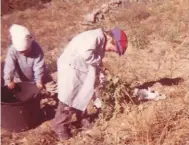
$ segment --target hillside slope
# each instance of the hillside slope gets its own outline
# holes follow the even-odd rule
[[[113,76],[118,76],[122,81],[126,82],[133,87],[151,87],[167,96],[166,100],[142,102],[139,104],[127,103],[123,103],[123,112],[115,112],[116,115],[107,121],[101,116],[97,119],[91,132],[87,135],[82,132],[77,133],[77,129],[74,137],[67,141],[61,142],[55,139],[50,130],[50,122],[46,121],[40,126],[35,129],[25,132],[16,134],[2,130],[1,140],[3,145],[8,145],[12,144],[25,145],[58,145],[62,144],[73,145],[93,144],[98,145],[122,145],[126,144],[131,145],[154,145],[158,144],[167,145],[189,145],[189,57],[189,0],[174,0],[170,1],[156,0],[151,1],[143,0],[136,2],[123,0],[121,5],[112,9],[104,15],[104,19],[90,26],[82,25],[84,15],[99,7],[109,1],[99,1],[79,0],[74,2],[66,1],[53,0],[47,3],[41,3],[40,6],[32,5],[33,7],[13,11],[9,14],[2,16],[2,36],[1,40],[2,46],[2,51],[1,58],[4,59],[9,44],[8,35],[8,27],[13,23],[23,24],[33,31],[37,40],[45,51],[46,61],[52,72],[56,72],[56,61],[69,39],[77,33],[88,29],[101,27],[106,28],[110,28],[114,26],[118,26],[125,30],[129,37],[129,46],[126,55],[120,58],[116,55],[112,54],[108,54],[104,60],[105,67],[110,71]],[[27,3],[27,0],[23,1]]]

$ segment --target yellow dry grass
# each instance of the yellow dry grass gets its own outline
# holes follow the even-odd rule
[[[95,122],[91,135],[86,135],[79,133],[74,137],[68,141],[60,142],[50,135],[50,127],[48,122],[33,130],[23,133],[16,134],[3,131],[1,138],[4,145],[14,144],[33,145],[43,144],[46,145],[58,145],[62,144],[69,145],[88,145],[92,144],[99,145],[122,145],[126,144],[131,145],[188,145],[189,141],[189,68],[189,0],[155,1],[148,1],[136,3],[135,2],[125,4],[121,7],[111,11],[105,15],[105,19],[91,27],[87,27],[80,25],[84,14],[91,11],[101,5],[104,1],[91,1],[87,0],[75,1],[67,1],[53,0],[45,5],[41,4],[44,7],[35,7],[33,2],[34,7],[21,11],[14,11],[7,16],[2,16],[2,36],[1,40],[2,46],[2,56],[5,55],[9,42],[8,37],[8,27],[13,23],[18,23],[26,26],[30,29],[34,31],[36,38],[44,50],[49,66],[56,70],[55,64],[57,58],[60,54],[68,40],[77,33],[87,29],[100,27],[109,28],[113,26],[119,26],[125,30],[129,37],[129,47],[126,55],[120,58],[113,54],[108,54],[104,60],[105,66],[110,70],[113,75],[117,75],[125,81],[134,86],[146,84],[159,91],[166,94],[168,99],[157,102],[147,102],[137,105],[130,103],[124,105],[124,113],[120,114],[106,122],[102,117]],[[178,78],[183,78],[182,82],[178,84],[174,81]],[[163,82],[162,78],[167,78]]]

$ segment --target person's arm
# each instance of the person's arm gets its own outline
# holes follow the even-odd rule
[[[89,64],[89,68],[94,70],[96,74],[96,80],[95,87],[99,86],[99,84],[103,84],[103,83],[105,80],[104,74],[102,68],[102,59],[98,53],[99,52],[96,52],[98,45],[98,39],[94,39],[88,38],[89,39],[84,42],[88,42],[83,45],[84,48],[85,46],[84,53],[83,52],[82,57],[87,64]]]
[[[7,83],[8,87],[10,84],[10,88],[13,88],[14,86],[14,81],[13,83],[15,72],[15,68],[16,58],[16,54],[13,47],[10,47],[7,54],[5,61],[4,72],[4,80],[6,85]]]
[[[39,47],[38,49],[39,53],[36,55],[39,55],[35,58],[34,63],[33,69],[34,73],[34,79],[38,87],[42,87],[43,86],[43,82],[42,81],[45,69],[44,54],[41,48],[38,46]]]
[[[86,63],[91,66],[96,67],[96,68],[100,66],[102,59],[100,56],[100,54],[99,56],[97,51],[96,53],[98,45],[97,39],[93,38],[95,39],[93,39],[89,37],[89,38],[85,40],[85,44],[84,42],[81,47],[84,47],[83,50],[84,48],[84,52],[81,55],[82,59],[83,58],[85,62]]]

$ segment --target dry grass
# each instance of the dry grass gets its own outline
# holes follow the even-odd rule
[[[2,36],[1,40],[2,46],[2,56],[5,55],[9,42],[7,29],[13,23],[23,24],[35,32],[35,36],[45,52],[47,62],[51,71],[56,71],[56,60],[62,51],[63,47],[73,35],[86,29],[101,27],[108,28],[118,25],[126,31],[129,37],[129,47],[126,55],[120,58],[113,54],[108,54],[104,61],[105,65],[113,75],[119,76],[123,82],[125,82],[131,86],[135,86],[145,84],[151,84],[151,87],[165,94],[169,97],[165,100],[157,102],[145,102],[138,105],[131,103],[122,103],[123,112],[120,112],[114,108],[111,113],[117,114],[110,117],[108,121],[103,117],[100,117],[94,125],[91,135],[86,135],[81,132],[68,141],[62,142],[58,141],[51,135],[49,122],[44,123],[39,127],[33,130],[23,133],[16,134],[3,131],[1,138],[4,145],[8,145],[12,143],[16,144],[31,145],[37,145],[41,144],[48,145],[58,145],[63,144],[67,145],[74,144],[81,145],[85,144],[106,145],[121,145],[126,144],[139,145],[176,145],[189,144],[189,95],[188,91],[189,85],[189,69],[188,65],[189,61],[189,6],[189,0],[158,1],[134,3],[129,3],[124,5],[118,9],[112,10],[105,16],[105,20],[98,23],[91,27],[86,27],[79,25],[83,19],[82,17],[85,12],[90,12],[104,2],[98,0],[94,1],[84,0],[76,2],[53,0],[49,3],[45,4],[41,3],[37,8],[34,1],[30,1],[30,5],[35,6],[31,9],[27,9],[23,11],[16,11],[7,16],[2,18]],[[184,81],[179,84],[173,82],[180,76]],[[21,10],[26,6],[16,5]],[[160,80],[167,77],[169,82]],[[118,89],[124,84],[118,84],[116,88]],[[118,92],[116,98],[120,97]],[[29,5],[28,2],[22,5]]]

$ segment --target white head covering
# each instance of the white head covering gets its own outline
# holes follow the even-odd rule
[[[17,24],[13,24],[10,28],[9,30],[11,37],[13,46],[14,46],[17,51],[23,51],[27,50],[30,46],[32,42],[32,40],[30,36],[31,36],[31,34],[28,29],[22,26]]]

